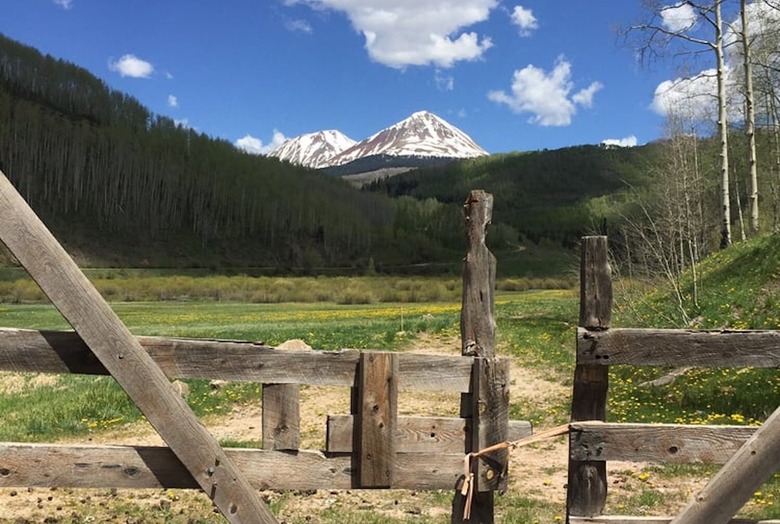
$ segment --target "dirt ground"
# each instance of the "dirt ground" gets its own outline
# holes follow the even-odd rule
[[[0,489],[0,522],[19,524],[36,522],[58,523],[115,522],[127,524],[162,522],[225,522],[214,511],[207,497],[195,491],[173,490],[148,490],[17,488]],[[356,490],[344,491],[317,490],[303,493],[262,492],[262,496],[273,508],[281,522],[316,522],[316,518],[306,518],[329,508],[357,509],[397,518],[413,515],[425,515],[444,518],[450,511],[449,504],[428,494],[401,490],[369,491]],[[511,452],[509,492],[559,505],[564,511],[566,489],[567,443],[565,438],[560,438]],[[301,436],[303,449],[323,449],[325,444],[325,415],[349,413],[349,391],[345,388],[325,388],[303,387],[301,391]],[[559,405],[570,396],[570,390],[541,376],[538,372],[512,365],[510,400],[528,399],[541,408]],[[238,406],[227,416],[209,418],[202,420],[217,439],[238,441],[259,440],[261,431],[260,406]],[[401,392],[399,399],[399,414],[457,416],[459,395]],[[132,445],[163,445],[162,440],[147,423],[135,423],[112,431],[95,434],[90,438],[72,439],[60,443],[83,443],[86,439],[93,443]],[[639,464],[610,464],[610,470],[619,473],[610,476],[612,494],[631,490],[636,484],[650,480],[641,478]],[[407,351],[458,355],[460,351],[458,340],[423,337],[410,346]]]

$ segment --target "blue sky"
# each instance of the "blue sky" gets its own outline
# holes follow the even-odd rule
[[[622,45],[615,28],[632,24],[641,17],[640,0],[369,0],[3,0],[0,33],[87,69],[113,88],[134,96],[153,112],[165,115],[204,133],[263,152],[284,138],[325,129],[338,129],[357,141],[420,110],[429,110],[459,127],[490,153],[532,150],[599,143],[607,139],[646,143],[662,136],[664,117],[652,108],[655,90],[662,82],[675,78],[673,64],[660,63],[649,69],[638,64],[631,49]]]

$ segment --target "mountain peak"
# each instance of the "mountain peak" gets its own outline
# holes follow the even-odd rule
[[[418,111],[401,121],[354,145],[331,159],[331,165],[341,165],[362,158],[376,155],[445,158],[471,158],[489,154],[461,130],[434,114],[427,111]]]
[[[289,140],[270,153],[270,155],[294,163],[317,169],[342,165],[371,156],[404,157],[443,159],[472,158],[489,154],[461,130],[432,113],[422,110],[414,113],[408,117],[360,142],[356,142],[337,130],[329,130],[301,135]]]
[[[326,130],[305,134],[286,141],[280,146],[272,151],[269,155],[293,163],[313,168],[321,168],[329,166],[332,158],[357,143],[357,142],[337,130]]]

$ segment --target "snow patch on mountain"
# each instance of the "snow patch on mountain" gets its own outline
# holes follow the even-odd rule
[[[337,130],[331,130],[301,135],[287,141],[270,153],[270,155],[296,164],[318,169],[333,168],[371,157],[396,158],[402,163],[411,157],[418,159],[412,166],[419,164],[419,159],[448,159],[471,158],[489,155],[465,133],[439,117],[427,111],[419,111],[407,118],[383,130],[360,142],[356,142]]]
[[[327,130],[298,136],[285,142],[268,155],[297,164],[318,169],[333,165],[331,160],[340,153],[348,149],[357,142],[337,130]]]
[[[330,159],[329,166],[343,165],[358,159],[376,155],[425,157],[442,158],[472,158],[489,154],[461,130],[437,116],[427,111],[420,111],[356,144]]]

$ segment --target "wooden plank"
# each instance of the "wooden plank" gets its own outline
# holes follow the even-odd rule
[[[0,487],[45,487],[124,488],[167,488],[198,489],[199,486],[168,447],[55,445],[16,443],[0,443]],[[286,452],[225,448],[225,452],[241,471],[254,489],[306,490],[321,489],[352,489],[358,487],[357,476],[353,471],[351,455],[327,455],[312,451]],[[393,489],[452,489],[463,470],[463,454],[419,453],[399,453],[397,457]]]
[[[298,450],[300,446],[300,386],[296,384],[264,384],[262,388],[262,428],[263,448],[267,450]]]
[[[251,486],[225,454],[217,442],[195,416],[180,395],[175,392],[167,378],[109,306],[4,175],[0,172],[0,239],[18,260],[146,417],[224,516],[232,523],[277,523],[276,519]]]
[[[704,330],[623,328],[601,331],[579,328],[577,336],[577,362],[581,364],[607,365],[621,364],[663,366],[724,367],[780,367],[780,331],[746,330]]]
[[[358,459],[359,485],[365,488],[376,488],[392,486],[395,466],[396,444],[395,438],[397,419],[398,395],[397,379],[398,373],[398,363],[397,354],[386,352],[363,352],[360,358],[360,376],[358,386],[358,407],[355,417],[355,440],[358,444],[354,455]]]
[[[726,524],[737,511],[748,502],[755,492],[780,469],[780,407],[764,422],[708,483],[672,521],[672,524]]]
[[[467,420],[462,418],[403,416],[399,416],[395,438],[396,442],[396,452],[401,453],[463,453],[465,446],[465,434],[467,430]],[[350,415],[329,415],[327,421],[327,434],[326,451],[330,453],[352,453],[354,418]],[[508,440],[512,441],[532,435],[532,424],[527,421],[514,421],[510,420],[508,424]]]
[[[597,331],[609,329],[611,324],[612,290],[611,271],[608,259],[607,238],[603,236],[583,237],[581,249],[580,308],[579,325]],[[604,461],[580,461],[569,458],[568,470],[567,515],[591,517],[602,514],[606,501],[607,488],[606,465]],[[578,364],[575,368],[573,388],[571,420],[575,422],[585,420],[606,420],[606,399],[608,387],[608,367],[601,365],[586,365]],[[574,445],[570,436],[570,446]]]
[[[594,524],[669,524],[673,517],[649,517],[627,516],[609,516],[605,515],[591,518],[583,517],[571,517],[568,521],[572,524],[583,524],[587,523]],[[728,521],[729,524],[780,524],[780,520],[759,520],[740,518],[735,518]]]
[[[139,342],[169,378],[195,378],[266,383],[294,383],[321,386],[354,387],[360,354],[358,350],[325,351],[288,351],[250,342],[183,339],[156,337],[136,337]],[[106,369],[92,353],[76,333],[63,331],[40,331],[0,328],[0,370],[22,372],[107,374]],[[472,358],[459,356],[399,353],[399,389],[462,392],[469,391]]]
[[[575,460],[628,461],[682,463],[703,463],[722,464],[729,460],[757,429],[756,427],[659,424],[628,424],[588,423],[571,423],[571,439],[570,457]]]
[[[475,382],[472,395],[473,411],[479,413],[479,422],[473,436],[472,445],[475,449],[480,450],[508,440],[508,432],[507,428],[509,401],[509,359],[486,359],[478,358],[475,362],[473,377]],[[509,451],[504,449],[480,457],[476,463],[477,487],[478,491],[505,491],[508,483],[508,467]]]

